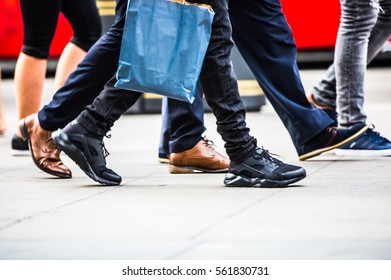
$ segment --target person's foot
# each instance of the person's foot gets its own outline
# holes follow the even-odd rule
[[[61,178],[71,178],[72,174],[70,169],[64,165],[60,158],[60,150],[55,144],[51,138],[51,132],[41,128],[38,119],[37,114],[33,114],[19,121],[19,128],[23,138],[22,140],[27,142],[33,161],[39,169],[47,173]]]
[[[372,126],[362,135],[351,142],[336,149],[335,152],[337,155],[358,156],[391,156],[391,142],[386,138],[381,136],[379,132],[374,131],[374,126]]]
[[[297,166],[287,164],[271,156],[268,151],[261,148],[257,148],[254,154],[249,158],[243,162],[239,162],[239,163],[231,161],[229,169],[224,181],[225,186],[230,187],[284,187],[294,183],[306,177],[306,172],[304,168]]]
[[[214,173],[227,172],[230,163],[229,159],[225,156],[219,153],[214,147],[212,141],[206,139],[202,139],[192,148],[183,152],[175,153],[171,153],[169,157],[169,173],[190,173],[199,172]]]
[[[62,130],[60,129],[52,133],[52,137],[54,141],[61,149],[65,153],[93,180],[104,185],[119,185],[123,178],[110,169],[106,168],[106,158],[109,154],[107,150],[105,149],[102,136],[96,135],[89,132],[74,120],[74,121],[69,124]]]
[[[349,128],[343,128],[329,127],[324,130],[319,134],[306,143],[299,147],[296,147],[300,160],[305,160],[321,154],[321,153],[337,148],[350,142],[354,140],[363,134],[368,130],[368,126],[364,124],[357,124]]]
[[[316,100],[313,93],[310,93],[307,97],[308,100],[310,104],[311,104],[316,108],[322,109],[334,122],[332,125],[334,126],[338,126],[338,115],[335,108],[329,106],[325,106],[320,104]]]
[[[11,155],[16,156],[29,156],[30,154],[28,143],[27,139],[24,140],[23,138],[18,136],[19,135],[14,134],[11,140]]]

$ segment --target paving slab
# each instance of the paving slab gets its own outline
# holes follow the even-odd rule
[[[247,122],[260,145],[281,156],[282,160],[305,167],[308,177],[291,187],[281,189],[231,188],[223,187],[224,174],[169,174],[167,165],[159,164],[157,158],[161,119],[159,115],[126,115],[117,122],[105,144],[109,152],[108,165],[124,177],[120,187],[100,186],[88,178],[70,159],[63,155],[64,162],[73,170],[73,179],[56,179],[39,170],[29,157],[14,157],[10,155],[10,142],[16,122],[13,80],[3,80],[2,88],[8,127],[7,135],[0,137],[0,259],[164,259],[391,259],[391,157],[342,157],[330,152],[304,162],[300,162],[285,128],[269,104],[260,111],[247,113]],[[391,126],[389,122],[391,111],[391,68],[370,68],[368,73],[366,110],[370,120],[384,136],[391,138]],[[205,114],[207,135],[223,151],[223,143],[216,131],[215,120],[212,114]],[[307,90],[325,72],[320,70],[305,70],[300,72]],[[44,103],[50,101],[53,81],[49,78],[45,85]]]

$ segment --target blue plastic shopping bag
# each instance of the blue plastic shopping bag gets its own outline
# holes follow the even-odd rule
[[[208,5],[195,4],[184,1],[150,0],[129,0],[120,55],[116,87],[143,92],[150,92],[193,103],[197,84],[210,38],[214,13]]]

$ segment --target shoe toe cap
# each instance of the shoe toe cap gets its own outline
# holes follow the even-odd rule
[[[39,163],[39,167],[44,171],[52,175],[54,175],[61,178],[70,178],[72,177],[72,173],[71,170],[60,161],[54,161],[46,160]]]
[[[300,167],[297,168],[297,169],[289,171],[282,173],[282,176],[286,179],[299,178],[297,177],[305,178],[306,176],[306,170],[304,168]]]
[[[101,177],[105,179],[114,183],[120,184],[122,180],[122,177],[110,169],[106,169],[108,170],[103,171],[101,175]]]

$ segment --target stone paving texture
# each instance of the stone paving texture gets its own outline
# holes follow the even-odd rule
[[[237,188],[223,188],[223,174],[195,174],[177,175],[169,174],[168,166],[157,163],[157,151],[161,119],[159,115],[127,115],[120,119],[112,130],[112,137],[105,142],[110,154],[107,164],[124,177],[120,187],[100,186],[91,180],[67,157],[63,156],[64,161],[73,171],[73,179],[57,179],[38,170],[29,157],[14,157],[10,155],[10,140],[17,124],[13,80],[3,80],[2,89],[8,127],[7,134],[0,138],[0,259],[188,259],[315,259],[391,259],[391,157],[356,158],[336,156],[332,151],[304,162],[299,161],[287,132],[270,105],[264,106],[260,112],[248,113],[247,121],[253,135],[257,137],[260,145],[281,156],[282,160],[305,167],[309,176],[292,187],[277,189]],[[384,136],[391,138],[391,68],[373,69],[368,70],[366,110],[370,120]],[[223,150],[223,143],[215,128],[215,121],[212,114],[206,114],[207,135]],[[301,72],[306,90],[323,74],[324,70],[306,70]],[[49,101],[53,80],[47,79],[44,102]]]

